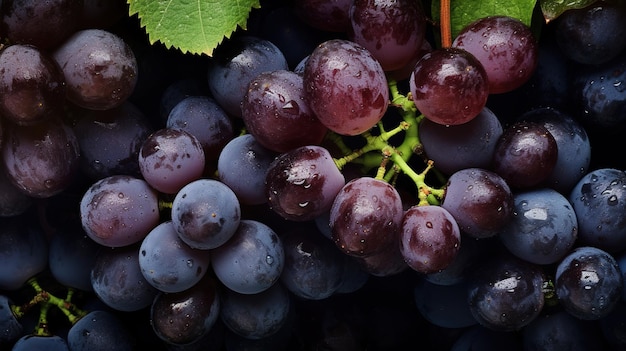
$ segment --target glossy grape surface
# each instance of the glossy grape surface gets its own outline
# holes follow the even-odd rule
[[[471,54],[464,50],[456,48],[442,48],[425,54],[416,64],[409,79],[410,88],[413,100],[418,110],[433,122],[445,125],[459,125],[470,121],[482,111],[486,104],[489,93],[488,77],[481,63]]]
[[[306,62],[303,77],[305,90],[309,104],[316,116],[328,129],[343,135],[357,135],[372,128],[382,117],[388,108],[389,96],[386,76],[380,64],[367,49],[351,41],[339,39],[334,39],[322,43],[310,54]]]

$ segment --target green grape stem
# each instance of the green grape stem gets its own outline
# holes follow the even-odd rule
[[[392,183],[400,173],[407,175],[415,184],[417,189],[418,205],[439,205],[445,194],[445,188],[436,188],[429,186],[426,182],[426,175],[434,169],[434,162],[424,157],[422,144],[419,138],[418,126],[424,116],[418,112],[409,94],[405,95],[400,92],[396,81],[390,79],[389,86],[391,96],[389,105],[397,108],[403,119],[398,126],[387,132],[380,121],[377,126],[380,134],[372,135],[369,131],[360,135],[365,141],[365,145],[355,150],[349,149],[339,135],[333,134],[329,138],[345,156],[334,159],[337,167],[341,169],[351,162],[363,165],[366,170],[376,168],[376,178]],[[414,154],[423,157],[425,168],[420,173],[416,172],[408,162]],[[394,146],[390,144],[390,138],[403,132],[404,136],[400,145]]]
[[[39,317],[37,326],[35,328],[34,335],[43,336],[51,336],[50,332],[48,328],[48,312],[51,307],[56,307],[63,313],[71,324],[75,323],[81,318],[87,314],[87,311],[80,309],[71,301],[75,292],[72,288],[68,288],[66,297],[64,299],[56,296],[43,289],[39,284],[36,278],[32,278],[26,282],[35,291],[35,295],[31,299],[31,300],[20,306],[12,305],[11,310],[17,318],[23,317],[28,311],[39,305]]]

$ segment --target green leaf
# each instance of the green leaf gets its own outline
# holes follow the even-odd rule
[[[544,18],[547,23],[553,20],[566,11],[572,9],[578,9],[583,8],[589,6],[599,0],[540,0],[540,5]]]
[[[184,53],[203,54],[211,56],[214,50],[225,38],[229,38],[238,27],[245,29],[250,12],[254,8],[260,7],[260,0],[128,0],[129,8],[129,15],[138,15],[142,27],[145,27],[150,43],[162,42],[167,48],[175,47]]]
[[[451,28],[452,36],[454,39],[465,26],[474,21],[484,17],[498,15],[507,16],[518,19],[530,27],[537,0],[451,0]],[[440,0],[433,0],[431,10],[434,20],[439,22],[440,12]]]

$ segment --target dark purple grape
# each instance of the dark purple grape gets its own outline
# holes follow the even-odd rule
[[[457,125],[469,122],[481,112],[486,104],[489,93],[488,77],[481,63],[471,54],[463,49],[455,48],[440,48],[425,54],[416,64],[409,80],[412,98],[418,110],[427,118],[436,123],[444,125]]]
[[[590,6],[580,9],[573,9],[566,11],[555,20],[555,32],[558,46],[567,58],[583,64],[600,65],[609,61],[614,58],[626,48],[626,44],[622,39],[626,34],[626,8],[621,4],[603,1],[604,2],[595,2]]]
[[[67,343],[65,339],[60,336],[56,335],[43,335],[27,334],[18,339],[12,347],[11,351],[22,351],[41,350],[45,349],[47,351],[70,351]]]
[[[626,50],[620,56],[602,65],[585,65],[571,72],[570,89],[574,103],[573,110],[577,113],[576,117],[591,135],[599,134],[596,144],[601,145],[607,135],[613,136],[618,135],[626,130]]]
[[[430,160],[434,161],[434,167],[440,171],[448,175],[465,168],[489,168],[495,151],[496,143],[504,131],[500,121],[492,111],[485,107],[475,118],[464,124],[447,126],[432,121],[426,118],[422,119],[418,127],[419,137],[426,155]]]
[[[135,350],[137,343],[136,335],[133,335],[129,329],[127,329],[120,317],[110,312],[103,310],[96,310],[90,312],[75,323],[69,330],[67,336],[67,342],[71,351],[93,351],[97,350],[120,351],[130,351]]]
[[[542,311],[544,304],[544,296],[543,287],[544,279],[543,272],[539,267],[513,257],[503,255],[489,258],[473,268],[473,274],[468,280],[468,300],[471,313],[481,325],[496,331],[516,331],[531,323]]]
[[[488,78],[489,94],[495,94],[509,92],[519,87],[527,81],[533,74],[538,62],[538,45],[533,33],[530,28],[518,19],[507,16],[487,16],[470,23],[461,30],[454,40],[452,46],[470,52],[483,66]]]
[[[211,257],[208,250],[194,249],[182,241],[171,220],[161,223],[148,233],[142,241],[139,250],[139,264],[141,271],[148,283],[163,292],[174,293],[189,289],[200,281],[208,273]]]
[[[134,90],[138,75],[138,67],[136,57],[128,44],[122,38],[111,32],[100,29],[84,29],[76,32],[55,49],[53,56],[63,71],[67,88],[67,98],[76,105],[89,109],[104,110],[119,106],[130,97]]]
[[[260,74],[251,81],[242,104],[242,117],[248,132],[253,135],[258,142],[266,148],[276,152],[286,152],[301,146],[321,144],[328,130],[315,115],[309,106],[305,94],[302,76],[288,70],[278,70]]]
[[[80,21],[83,5],[83,0],[53,0],[49,1],[27,0],[6,0],[1,3],[2,36],[13,43],[28,44],[34,45],[44,50],[53,49],[59,45],[68,37],[80,28]]]
[[[176,345],[185,345],[199,341],[203,336],[210,332],[218,319],[220,307],[220,299],[218,293],[218,287],[213,278],[207,275],[195,285],[184,291],[173,293],[159,293],[155,298],[150,308],[150,320],[154,331],[157,336],[168,343]]]
[[[141,146],[154,129],[148,119],[138,107],[127,100],[118,107],[102,111],[90,110],[76,110],[78,119],[73,128],[79,143],[81,154],[79,167],[82,172],[92,179],[96,180],[115,175],[127,175],[137,177],[141,175],[139,167],[138,158]]]
[[[426,274],[440,271],[452,263],[456,257],[461,245],[461,233],[458,225],[453,217],[445,208],[438,206],[413,206],[404,213],[402,223],[399,240],[401,253],[410,268],[418,272]]]
[[[546,181],[546,185],[564,194],[568,195],[574,186],[589,170],[591,159],[591,144],[586,131],[579,122],[569,115],[558,110],[550,108],[539,108],[528,111],[519,118],[534,123],[542,123],[554,138],[557,144],[558,155],[556,163],[551,174]]]
[[[350,25],[348,32],[349,39],[367,48],[379,62],[385,71],[391,71],[403,68],[412,60],[420,49],[424,40],[426,31],[426,17],[421,3],[409,0],[387,0],[383,1],[371,0],[354,0],[349,9]]]
[[[184,186],[176,195],[172,203],[171,216],[173,225],[181,240],[191,247],[197,249],[213,249],[223,244],[233,236],[239,225],[241,218],[240,205],[235,193],[225,184],[216,180],[208,179],[199,179]]]
[[[53,58],[47,53],[34,46],[14,44],[6,47],[0,51],[0,111],[3,117],[12,122],[21,125],[31,125],[53,116],[57,116],[64,111],[66,90],[63,73]]]
[[[221,283],[229,289],[242,294],[255,294],[267,290],[278,281],[284,267],[285,259],[283,244],[279,236],[269,226],[255,220],[246,219],[241,221],[235,234],[223,245],[211,250],[211,264],[214,272]]]
[[[19,216],[18,217],[0,218],[0,260],[3,264],[0,267],[0,290],[16,290],[23,286],[29,279],[44,271],[47,267],[49,248],[49,244],[43,230],[31,222],[27,222],[23,217]],[[27,213],[22,216],[30,215]]]
[[[621,299],[623,287],[623,279],[621,271],[614,257],[605,251],[598,248],[587,246],[582,246],[576,248],[570,253],[558,264],[555,274],[555,292],[561,304],[566,311],[576,317],[585,320],[597,320],[607,316]]]
[[[91,272],[95,264],[97,255],[101,246],[84,233],[81,227],[68,227],[56,231],[54,235],[49,241],[49,261],[48,266],[53,277],[57,281],[65,286],[86,291],[92,291]]]
[[[303,77],[305,90],[309,105],[319,120],[329,129],[339,134],[346,135],[358,135],[370,129],[379,122],[387,110],[389,101],[389,91],[386,76],[380,64],[367,49],[351,41],[340,39],[331,39],[320,44],[309,56],[306,62]]]
[[[604,350],[602,336],[598,327],[591,322],[582,320],[573,316],[565,311],[561,310],[552,313],[546,313],[538,317],[525,327],[522,332],[523,343],[526,350],[530,351],[551,350],[593,351],[599,351]]]
[[[150,134],[144,141],[140,149],[138,159],[140,172],[147,183],[157,191],[167,194],[175,194],[184,186],[192,181],[200,179],[204,172],[206,160],[202,146],[197,138],[185,130],[170,128],[162,128]]]
[[[246,205],[257,205],[266,203],[268,198],[265,189],[266,173],[277,154],[259,144],[251,134],[245,134],[234,138],[224,146],[219,155],[217,169],[219,179],[225,184],[236,194],[241,204]]]
[[[474,238],[486,238],[496,235],[512,218],[514,205],[512,192],[508,185],[502,177],[491,171],[479,168],[467,168],[453,173],[447,180],[445,196],[441,206],[450,212],[457,222],[461,231]]]
[[[206,96],[188,96],[174,106],[168,116],[166,123],[166,127],[184,130],[195,136],[200,143],[204,151],[206,162],[211,162],[217,160],[220,152],[225,145],[234,137],[233,124],[226,112],[211,98]]]
[[[476,350],[487,351],[499,351],[503,350],[514,351],[523,351],[523,346],[522,341],[518,333],[514,332],[506,332],[491,330],[481,325],[477,325],[464,330],[459,337],[453,342],[450,351],[472,351]]]
[[[307,24],[322,31],[337,32],[347,32],[350,26],[349,11],[352,0],[335,0],[331,1],[321,0],[295,0],[293,3],[295,15]]]
[[[295,295],[301,298],[315,300],[321,300],[329,297],[337,291],[344,277],[344,256],[331,241],[324,237],[315,227],[297,227],[281,236],[285,253],[285,264],[280,279],[282,285]]]
[[[397,243],[393,243],[393,244],[386,246],[381,250],[367,256],[348,255],[348,257],[353,258],[358,264],[361,270],[375,277],[388,277],[397,275],[409,269],[409,268],[403,256]]]
[[[92,184],[84,194],[80,203],[80,217],[83,228],[90,238],[103,246],[118,247],[124,246],[139,242],[159,223],[160,217],[157,193],[144,180],[124,175],[118,175],[104,178]]]
[[[576,214],[567,198],[555,190],[548,188],[542,188],[520,192],[516,192],[513,196],[515,206],[513,210],[513,219],[499,232],[499,237],[506,248],[517,257],[532,263],[545,265],[555,263],[561,260],[574,246],[578,237],[578,224]]]
[[[418,310],[431,324],[445,328],[466,328],[477,324],[477,321],[471,313],[467,299],[467,282],[462,282],[451,285],[441,285],[432,283],[424,279],[419,279],[415,285],[414,292],[415,303]]]
[[[139,264],[139,245],[129,245],[124,247],[114,248],[104,248],[98,252],[90,276],[93,291],[100,301],[101,301],[107,306],[117,311],[137,311],[148,307],[152,302],[159,291],[147,282],[141,271]]]
[[[221,43],[216,49],[212,58],[209,63],[208,74],[208,86],[212,96],[219,105],[230,115],[236,117],[242,117],[241,104],[250,83],[256,76],[263,72],[288,69],[288,64],[282,52],[272,42],[251,35],[244,35],[234,37]]]
[[[0,295],[0,346],[12,343],[19,338],[24,335],[23,330],[24,330],[23,325],[11,309],[11,306],[14,302],[5,295]]]
[[[10,217],[19,215],[27,211],[33,203],[33,198],[25,193],[12,182],[4,169],[0,169],[0,217]]]
[[[220,315],[221,319],[228,329],[238,335],[247,339],[257,340],[265,338],[277,333],[286,322],[291,306],[291,297],[286,289],[279,283],[278,283],[261,292],[253,294],[243,294],[229,290],[222,290],[221,299]]]
[[[557,162],[558,154],[558,145],[550,132],[544,125],[537,122],[525,122],[521,121],[505,128],[497,143],[491,166],[492,170],[504,178],[511,188],[528,189],[539,185],[547,180],[552,174]]]
[[[44,121],[32,126],[19,126],[11,124],[5,127],[4,141],[2,149],[3,163],[9,179],[22,191],[31,197],[40,198],[48,198],[61,192],[71,185],[79,166],[80,149],[77,139],[72,129],[56,118]]]
[[[189,78],[185,79],[177,79],[166,87],[161,94],[159,100],[159,120],[166,123],[173,108],[179,103],[189,97],[199,97],[212,99],[205,80],[201,80],[194,78]]]
[[[320,146],[313,145],[300,147],[279,155],[270,165],[266,173],[265,188],[268,202],[272,209],[285,219],[296,221],[306,221],[311,220],[330,209],[337,194],[345,183],[345,178],[335,164],[328,150]]]
[[[578,240],[582,245],[593,246],[612,253],[621,251],[626,248],[626,175],[624,171],[612,168],[602,168],[590,171],[574,186],[568,198],[576,215],[579,227],[578,232]]]
[[[382,180],[370,177],[360,177],[347,182],[337,194],[330,210],[330,226],[332,233],[332,239],[342,252],[352,256],[365,257],[384,251],[390,246],[397,245],[402,226],[403,210],[401,198],[397,190],[390,184]]]

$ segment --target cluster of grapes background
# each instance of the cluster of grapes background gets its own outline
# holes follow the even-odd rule
[[[248,25],[223,42],[211,57],[185,54],[149,42],[136,17],[129,17],[126,2],[89,0],[19,1],[0,1],[0,264],[0,350],[297,350],[623,350],[626,346],[626,163],[620,152],[626,127],[626,7],[620,2],[598,1],[585,8],[567,11],[549,24],[537,22],[532,28],[511,17],[494,15],[472,22],[447,44],[431,15],[429,1],[313,0],[267,0],[251,13]]]

